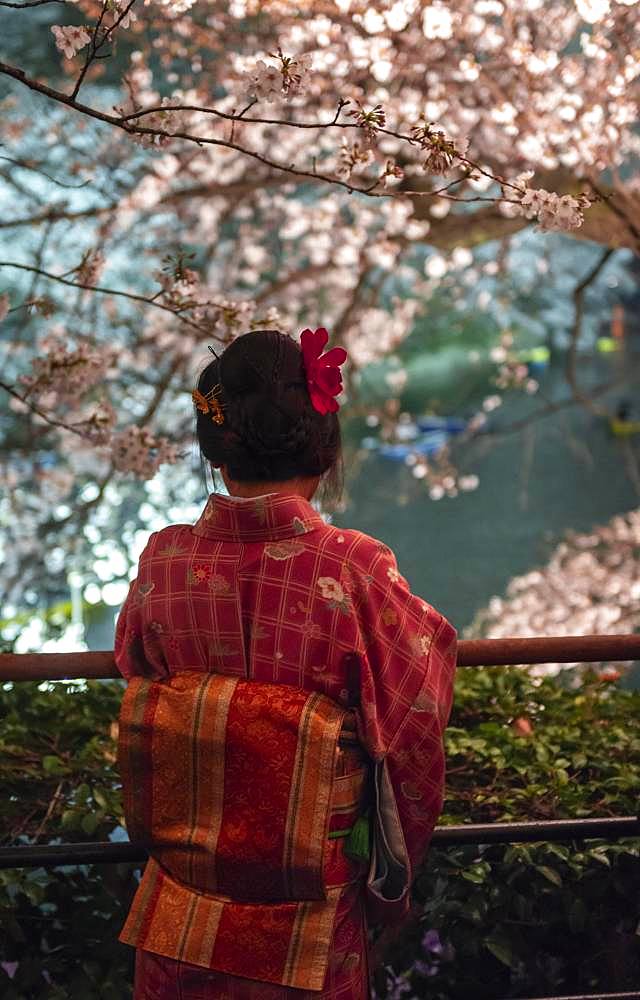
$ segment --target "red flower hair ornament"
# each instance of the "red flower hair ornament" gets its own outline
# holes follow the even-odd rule
[[[346,351],[340,347],[332,348],[323,355],[321,352],[328,342],[329,336],[326,328],[319,328],[314,331],[307,329],[303,330],[300,336],[300,340],[308,389],[313,407],[322,414],[338,411],[339,407],[335,397],[343,391],[342,377],[339,366],[343,364],[347,357]]]

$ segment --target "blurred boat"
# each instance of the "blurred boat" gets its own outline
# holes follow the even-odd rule
[[[609,425],[612,432],[615,436],[624,437],[640,433],[640,421],[625,420],[613,417],[609,419]]]
[[[425,416],[417,419],[416,424],[420,431],[429,432],[442,431],[449,435],[455,435],[464,431],[467,426],[467,421],[462,418],[452,417]]]
[[[381,442],[377,450],[380,455],[393,461],[404,462],[410,454],[428,456],[436,454],[446,446],[449,436],[445,431],[432,431],[421,435],[410,443],[387,443]]]
[[[548,368],[550,360],[550,352],[548,347],[540,346],[529,350],[520,352],[518,356],[521,361],[526,364],[530,375],[539,375]]]

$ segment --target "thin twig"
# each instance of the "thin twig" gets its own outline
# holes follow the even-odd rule
[[[585,276],[578,282],[573,291],[574,315],[570,342],[565,369],[565,374],[574,399],[590,412],[599,417],[609,417],[608,411],[604,408],[593,404],[591,397],[584,392],[579,385],[577,371],[577,359],[578,343],[581,335],[584,312],[584,295],[586,290],[596,279],[614,252],[614,248],[607,248],[601,255],[596,263]]]
[[[30,8],[52,3],[65,3],[67,0],[26,0],[26,2],[22,3],[9,2],[9,0],[0,0],[0,6],[16,9]]]
[[[46,812],[33,836],[32,840],[33,844],[37,841],[44,831],[47,824],[55,809],[62,798],[62,789],[64,785],[64,780],[61,779],[58,784],[50,801]]]
[[[27,397],[23,396],[12,386],[0,380],[0,389],[2,389],[19,401],[32,412],[38,416],[51,426],[69,431],[85,438],[85,434],[77,425],[69,424],[58,420],[48,414]]]
[[[204,327],[182,314],[180,310],[163,304],[151,297],[116,289],[107,288],[69,280],[63,276],[52,273],[39,268],[15,262],[5,261],[0,261],[0,267],[10,267],[38,274],[70,287],[121,297],[160,309],[173,315],[178,319],[202,333],[210,332],[209,327]],[[200,306],[205,305],[217,307],[217,303],[199,303]]]

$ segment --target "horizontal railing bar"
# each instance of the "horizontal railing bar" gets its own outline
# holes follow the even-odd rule
[[[531,1000],[640,1000],[640,991],[636,991],[629,992],[604,993],[571,995],[567,995],[539,998],[531,998]]]
[[[640,837],[640,821],[635,817],[608,817],[588,819],[442,826],[435,828],[432,841],[436,847],[474,844],[512,843],[591,839],[612,839]],[[148,856],[145,846],[128,842],[73,843],[54,845],[20,845],[0,848],[0,868],[25,867],[48,867],[70,864],[85,864],[146,861]]]
[[[458,645],[458,666],[524,665],[553,662],[609,662],[640,659],[640,634],[623,635],[602,635],[461,640]],[[112,650],[95,652],[0,654],[0,681],[116,678],[120,676],[115,664]]]
[[[458,647],[458,666],[508,665],[525,665],[541,663],[608,662],[640,659],[640,633],[624,635],[598,635],[518,638],[460,640]]]
[[[640,821],[639,817],[611,817],[507,823],[471,824],[439,826],[433,831],[432,842],[438,846],[450,846],[473,843],[484,844],[553,841],[593,838],[615,839],[625,837],[640,837]]]

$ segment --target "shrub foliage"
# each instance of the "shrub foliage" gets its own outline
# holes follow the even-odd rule
[[[558,993],[628,990],[640,987],[640,839],[432,849],[415,885],[420,917],[395,942],[377,979],[380,996],[442,1000],[495,1000]],[[576,689],[511,668],[483,668],[459,671],[456,702],[448,734],[449,782],[442,823],[505,821],[636,814],[640,771],[640,693],[624,691],[590,673]],[[123,684],[112,681],[73,685],[22,683],[0,689],[3,843],[104,840],[121,832],[121,800],[115,762],[116,719]],[[0,997],[4,1000],[119,1000],[131,994],[132,950],[116,942],[137,880],[135,865],[103,865],[0,871]]]

